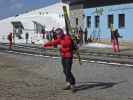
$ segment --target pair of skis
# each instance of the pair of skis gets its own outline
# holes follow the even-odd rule
[[[64,18],[65,22],[66,32],[67,34],[72,33],[72,29],[68,15],[67,8],[66,6],[63,6]],[[75,54],[76,54],[80,65],[81,65],[81,61],[79,49],[76,49]],[[76,39],[73,39],[73,42],[76,43],[77,43]],[[70,34],[71,36],[73,35],[71,34]],[[73,38],[73,37],[72,36],[72,38]]]

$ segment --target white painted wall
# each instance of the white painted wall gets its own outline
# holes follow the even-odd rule
[[[29,44],[31,41],[35,41],[39,43],[41,42],[39,41],[43,42],[41,35],[34,33],[34,31],[27,31],[27,29],[30,30],[34,30],[34,25],[32,21],[35,21],[41,24],[46,26],[46,31],[48,31],[52,30],[53,27],[57,28],[59,27],[64,29],[65,31],[65,24],[64,17],[61,15],[63,15],[63,11],[62,7],[65,5],[67,8],[68,10],[69,8],[70,7],[66,4],[62,3],[57,3],[52,5],[51,5],[47,7],[31,11],[27,13],[21,14],[18,16],[16,16],[4,19],[0,21],[0,42],[8,42],[7,40],[7,36],[9,32],[13,32],[13,27],[11,23],[13,21],[20,21],[23,25],[25,30],[24,30],[22,35],[23,39],[19,40],[15,38],[15,42],[20,43],[25,43],[25,33],[28,32],[29,34],[29,38],[30,36]]]

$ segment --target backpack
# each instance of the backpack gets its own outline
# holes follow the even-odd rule
[[[116,37],[118,38],[122,38],[122,37],[119,33],[117,29],[116,28],[115,33]]]

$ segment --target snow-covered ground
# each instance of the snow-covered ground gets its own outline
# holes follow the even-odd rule
[[[44,44],[48,42],[48,40],[46,39],[41,38],[43,37],[42,34],[30,34],[30,37],[28,41],[28,44],[33,44],[31,43],[38,44]],[[15,43],[20,44],[25,44],[26,43],[26,39],[24,37],[23,39],[19,39],[15,38]],[[7,38],[8,37],[4,37],[0,39],[1,41],[0,42],[4,43],[8,43],[9,42]]]
[[[99,43],[89,43],[85,45],[84,46],[84,47],[88,47],[99,48],[112,48],[112,46],[110,45]]]

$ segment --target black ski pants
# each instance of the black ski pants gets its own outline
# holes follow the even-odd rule
[[[71,58],[62,58],[63,71],[65,75],[66,79],[66,82],[68,82],[72,85],[75,85],[75,78],[72,73],[71,71],[72,67],[73,59]]]

